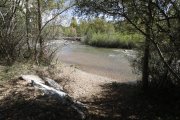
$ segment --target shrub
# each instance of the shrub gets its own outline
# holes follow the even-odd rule
[[[141,42],[143,39],[144,38],[140,35],[136,33],[137,34],[133,34],[119,33],[110,34],[102,33],[94,33],[90,36],[92,37],[87,39],[89,40],[86,40],[86,43],[93,46],[101,47],[116,48],[120,48],[131,49],[137,47],[138,42]]]

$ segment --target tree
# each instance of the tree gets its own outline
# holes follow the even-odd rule
[[[79,36],[85,36],[86,32],[86,31],[88,28],[88,22],[85,20],[81,20],[77,29],[77,32]]]
[[[32,16],[31,19],[35,31],[39,31],[36,33],[32,33],[35,39],[34,46],[34,57],[38,65],[41,60],[42,62],[45,56],[44,51],[45,48],[44,43],[46,35],[42,34],[47,31],[45,29],[47,25],[51,23],[51,25],[53,21],[64,12],[73,6],[63,6],[64,2],[63,0],[54,1],[48,0],[47,1],[43,0],[35,0],[37,1],[32,1],[31,5],[33,6],[32,9],[34,12],[30,15]],[[50,18],[46,16],[51,16]],[[39,47],[38,49],[38,45],[39,43]],[[37,4],[37,5],[35,4],[36,2]],[[46,19],[47,18],[49,19]]]
[[[20,8],[24,7],[20,4],[20,0],[16,0],[12,1],[8,0],[2,0],[4,1],[0,2],[0,58],[2,63],[7,65],[11,65],[20,55],[20,49],[22,48],[23,42],[23,37],[25,33],[24,32],[23,28],[24,22],[21,18],[22,18],[22,13],[20,9]]]
[[[42,15],[41,10],[41,5],[40,0],[37,0],[37,4],[38,8],[37,6],[37,11],[38,15],[37,13],[38,17],[38,32],[37,41],[38,41],[40,46],[39,59],[42,59],[43,55],[43,42],[42,33],[41,35],[42,29],[41,31],[42,27],[42,18],[41,13]],[[37,52],[35,52],[35,55],[37,56],[37,53]],[[37,62],[38,61],[37,57],[36,58]],[[35,49],[35,51],[38,51],[36,49]]]
[[[14,61],[21,58],[21,60],[24,58],[35,58],[36,62],[38,63],[42,60],[43,54],[45,48],[44,43],[44,41],[46,37],[44,34],[46,26],[48,26],[54,20],[64,12],[73,6],[64,6],[64,0],[58,0],[54,1],[50,0],[35,0],[37,1],[31,0],[2,0],[0,3],[0,58],[4,65],[5,64],[12,65]],[[47,17],[48,14],[51,17]]]
[[[72,17],[72,18],[71,22],[70,27],[77,28],[78,24],[77,26],[77,21],[75,17]]]
[[[70,26],[70,36],[72,37],[76,37],[77,35],[77,31],[78,27],[77,29],[78,26],[77,21],[75,17],[72,17],[71,23]]]
[[[26,16],[25,14],[26,18],[26,40],[28,48],[28,52],[32,52],[31,51],[29,40],[29,30],[30,24],[29,26],[30,20],[30,18],[29,13],[30,15],[29,6],[29,0],[26,0],[25,6],[26,8]]]

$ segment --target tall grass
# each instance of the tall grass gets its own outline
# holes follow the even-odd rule
[[[111,34],[99,33],[93,33],[90,38],[89,37],[87,41],[85,42],[88,44],[94,46],[100,47],[117,48],[131,49],[137,47],[139,42],[142,42],[143,40],[143,36],[139,34],[135,33],[131,34],[123,33],[115,33]]]

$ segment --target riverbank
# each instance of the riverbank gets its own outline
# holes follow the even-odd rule
[[[38,120],[41,119],[51,119],[55,120],[56,119],[71,120],[75,119],[79,120],[81,118],[78,113],[71,108],[60,103],[54,98],[46,95],[40,92],[40,90],[35,89],[32,85],[28,84],[19,77],[22,75],[36,75],[43,79],[44,78],[50,78],[56,81],[70,97],[81,102],[93,101],[93,99],[101,96],[102,90],[100,86],[110,82],[116,81],[111,79],[110,79],[96,75],[90,74],[80,70],[72,66],[68,66],[63,64],[59,64],[47,66],[38,66],[28,63],[24,64],[20,63],[17,63],[12,66],[6,67],[8,66],[1,66],[0,69],[1,78],[0,87],[0,120],[4,120],[8,118],[9,120],[30,119]]]
[[[19,78],[21,75],[32,74],[40,76],[42,78],[46,78],[46,77],[50,78],[54,80],[62,86],[65,92],[73,98],[83,103],[88,107],[88,111],[94,111],[89,103],[93,101],[98,98],[102,98],[103,86],[106,84],[116,84],[121,81],[108,78],[93,74],[82,71],[73,66],[69,66],[64,64],[59,64],[47,66],[39,66],[33,65],[29,63],[24,64],[20,63],[16,63],[15,65],[8,67],[1,67],[0,74],[4,76],[0,77],[2,81],[0,85],[1,86],[0,91],[0,119],[5,119],[7,118],[15,120],[22,119],[44,119],[48,118],[54,119],[58,119],[60,118],[70,120],[74,118],[78,118],[77,114],[72,109],[67,108],[60,104],[54,98],[50,98],[39,92],[39,90],[34,89],[31,85],[29,86]],[[61,115],[58,111],[61,110]],[[87,113],[88,117],[91,114]],[[34,110],[28,110],[32,108]],[[55,110],[57,112],[52,112]],[[27,106],[31,106],[30,108]]]
[[[62,64],[60,63],[58,64],[45,67],[43,66],[39,66],[33,65],[29,63],[25,64],[17,63],[16,64],[10,67],[0,67],[1,68],[0,72],[1,78],[1,85],[6,84],[6,82],[8,82],[14,79],[16,79],[23,74],[33,74],[38,75],[44,77],[48,77],[53,79],[64,87],[65,90],[74,98],[80,100],[84,100],[93,98],[94,96],[98,97],[101,94],[102,90],[100,86],[102,86],[102,85],[114,82],[125,82],[122,80],[118,80],[105,77],[86,72],[79,69],[72,65]]]
[[[16,75],[7,81],[0,85],[0,119],[3,120],[17,120],[21,119],[38,120],[42,119],[47,120],[51,119],[54,120],[59,119],[66,120],[70,120],[79,119],[76,112],[64,106],[57,101],[42,94],[30,86],[25,85],[23,82],[18,80],[21,74],[33,74],[37,75],[41,77],[48,77],[53,79],[61,85],[70,96],[86,105],[88,110],[87,116],[86,120],[117,120],[121,119],[126,120],[142,120],[146,119],[151,120],[167,120],[171,119],[178,120],[180,117],[179,108],[179,95],[166,92],[160,92],[156,91],[148,93],[144,93],[136,83],[137,82],[131,82],[115,80],[84,72],[72,66],[68,66],[63,64],[58,64],[45,67],[43,66],[27,65],[23,65],[19,64],[13,67],[12,66],[13,70],[9,68],[5,70],[6,74],[10,75],[14,69],[19,71],[14,71]],[[3,69],[0,72],[4,71],[5,67],[0,67]]]
[[[56,75],[54,79],[56,79],[56,83],[57,82],[63,85],[65,90],[67,90],[69,94],[75,98],[76,99],[81,100],[79,101],[84,101],[92,99],[95,97],[99,97],[100,96],[102,91],[101,86],[104,86],[102,85],[114,82],[124,82],[122,81],[121,81],[105,77],[104,77],[90,73],[88,73],[74,67],[71,67],[67,65],[62,65],[61,68],[61,74]]]

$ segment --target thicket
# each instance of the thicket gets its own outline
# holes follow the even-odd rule
[[[128,49],[137,48],[141,41],[142,43],[143,41],[143,37],[140,35],[136,33],[130,34],[124,33],[120,33],[116,32],[116,33],[109,34],[103,33],[96,33],[92,34],[92,37],[86,42],[90,45],[99,47],[103,47],[118,48],[123,48]]]
[[[81,41],[84,42],[84,43],[92,46],[101,47],[118,48],[122,48],[131,49],[137,47],[140,42],[143,42],[143,36],[138,33],[137,30],[133,29],[134,28],[125,21],[120,22],[122,23],[111,22],[107,22],[106,20],[99,18],[95,18],[88,20],[81,20],[79,23],[79,25],[74,17],[71,22],[71,23],[70,27],[68,27],[64,28],[64,36],[73,37],[79,36],[85,38]]]
[[[129,29],[125,29],[129,27],[128,26],[127,24],[123,24],[118,28],[114,27],[117,25],[115,23],[107,22],[104,20],[100,19],[96,19],[92,22],[94,23],[89,25],[91,26],[86,30],[85,37],[86,35],[85,43],[86,43],[93,46],[101,47],[118,48],[124,48],[129,49],[136,48],[140,42],[143,42],[143,37],[135,30]],[[124,22],[123,20],[122,22]],[[132,29],[132,26],[131,27]]]
[[[51,53],[47,53],[49,49],[47,46],[47,42],[48,38],[52,38],[54,36],[58,36],[57,29],[55,20],[56,20],[58,16],[71,7],[72,6],[64,6],[64,1],[62,0],[55,1],[37,0],[1,0],[0,3],[0,64],[7,65],[12,65],[15,61],[20,60],[31,60],[38,64],[49,61],[49,54]]]

